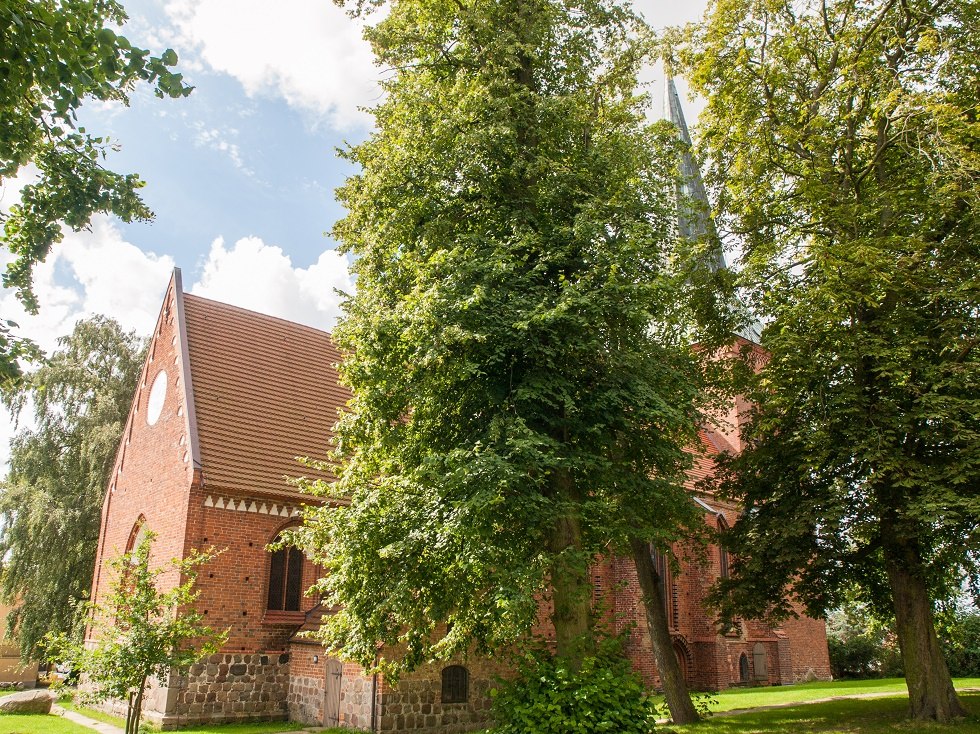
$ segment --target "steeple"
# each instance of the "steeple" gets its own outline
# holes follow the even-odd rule
[[[667,75],[664,104],[666,118],[678,128],[678,134],[683,145],[679,168],[680,175],[677,190],[677,223],[679,236],[688,240],[700,240],[709,239],[713,244],[709,265],[712,270],[726,269],[727,267],[720,241],[709,214],[710,206],[699,168],[694,160],[692,152],[692,143],[673,77]]]
[[[681,238],[692,241],[702,240],[711,243],[708,265],[713,272],[728,269],[721,242],[710,215],[710,205],[699,168],[693,157],[690,133],[682,110],[680,98],[672,76],[666,75],[664,106],[665,117],[677,127],[682,146],[679,168],[679,180],[676,188],[678,233]],[[754,317],[737,333],[742,337],[757,344],[761,342],[762,324]]]

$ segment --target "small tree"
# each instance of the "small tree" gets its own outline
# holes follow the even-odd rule
[[[78,644],[63,636],[52,638],[49,647],[55,659],[66,661],[86,675],[93,686],[92,697],[100,702],[111,698],[128,699],[125,734],[135,734],[139,727],[145,690],[151,677],[163,683],[173,668],[186,668],[198,660],[217,651],[227,638],[227,631],[218,632],[203,624],[203,616],[192,607],[199,594],[194,588],[199,567],[218,555],[213,549],[203,552],[192,551],[185,559],[175,559],[156,568],[150,567],[150,551],[155,534],[149,530],[133,550],[110,563],[116,577],[107,599],[101,603],[90,603],[91,635],[96,641],[88,646]],[[166,592],[157,588],[158,577],[177,570],[184,582]]]

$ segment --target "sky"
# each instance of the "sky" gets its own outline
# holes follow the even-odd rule
[[[353,291],[347,259],[336,251],[329,229],[344,214],[332,193],[354,169],[337,155],[337,149],[366,139],[373,121],[363,109],[377,103],[383,70],[375,65],[359,24],[328,0],[123,0],[130,17],[122,32],[134,43],[158,53],[171,46],[179,55],[178,68],[195,88],[189,98],[160,101],[146,88],[134,90],[129,105],[85,103],[79,123],[119,145],[106,164],[116,172],[138,172],[146,182],[142,197],[156,214],[152,222],[127,224],[108,216],[97,216],[87,231],[69,232],[34,276],[41,311],[35,316],[25,314],[11,291],[0,291],[0,312],[48,352],[81,319],[103,313],[144,335],[152,330],[172,268],[181,267],[185,291],[329,330],[339,314],[339,291]],[[638,9],[652,26],[659,28],[699,19],[707,0],[636,0]],[[0,208],[9,208],[30,171],[0,184]],[[662,105],[663,74],[653,67],[644,74],[656,110]],[[0,462],[6,462],[12,419],[0,411]],[[702,104],[687,102],[687,118],[692,123]]]

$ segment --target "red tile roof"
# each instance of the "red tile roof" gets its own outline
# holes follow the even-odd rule
[[[341,357],[327,332],[192,295],[183,295],[184,315],[200,456],[205,486],[210,488],[251,493],[296,495],[298,491],[287,482],[287,477],[329,478],[328,474],[298,464],[295,457],[304,456],[322,460],[327,459],[332,428],[350,393],[339,384],[335,366]]]

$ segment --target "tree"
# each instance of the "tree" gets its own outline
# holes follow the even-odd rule
[[[29,312],[36,312],[38,304],[32,290],[32,270],[63,237],[63,224],[77,231],[85,227],[96,212],[111,213],[126,221],[149,219],[153,215],[137,194],[143,183],[136,174],[119,174],[102,166],[113,144],[108,138],[96,136],[77,125],[77,112],[85,99],[128,103],[128,94],[140,81],[152,84],[157,97],[184,97],[192,91],[172,69],[178,58],[171,48],[158,56],[135,46],[115,30],[128,19],[121,5],[113,0],[6,0],[0,6],[0,185],[31,163],[37,168],[37,180],[21,189],[20,202],[0,218],[3,225],[2,241],[15,257],[3,277],[3,286],[14,289]],[[4,321],[0,325],[0,379],[7,380],[20,375],[17,357],[36,354],[30,345],[10,331],[17,325]]]
[[[105,601],[99,604],[87,604],[86,609],[90,615],[92,643],[88,644],[62,636],[49,636],[48,645],[52,661],[65,662],[86,675],[93,688],[91,695],[100,702],[111,698],[128,700],[125,734],[137,734],[141,718],[143,698],[147,684],[152,678],[164,684],[174,669],[183,669],[220,649],[227,637],[227,632],[216,632],[204,624],[204,616],[192,607],[199,593],[194,590],[199,569],[218,554],[213,550],[203,553],[192,550],[187,557],[151,567],[150,555],[155,533],[147,529],[131,552],[111,561],[110,567],[115,577]],[[178,572],[182,583],[162,592],[158,587],[160,577]]]
[[[341,372],[354,397],[338,428],[339,483],[310,489],[341,501],[311,512],[296,540],[327,569],[321,590],[340,610],[323,626],[326,643],[369,666],[379,662],[390,670],[475,649],[495,652],[532,629],[543,594],[556,635],[556,651],[573,668],[594,649],[588,569],[599,553],[628,552],[631,536],[663,544],[683,525],[700,520],[682,485],[699,418],[702,371],[686,330],[690,260],[678,256],[673,230],[676,137],[670,125],[647,125],[643,98],[636,93],[636,72],[644,56],[643,26],[627,8],[609,0],[509,0],[489,5],[428,0],[395,0],[368,35],[380,62],[395,69],[374,112],[378,127],[367,142],[344,152],[361,170],[338,192],[349,213],[334,231],[353,260],[359,283],[333,336],[346,353]]]
[[[936,635],[932,600],[946,598],[964,573],[975,573],[980,492],[980,307],[978,202],[980,163],[976,91],[980,82],[979,5],[961,0],[790,3],[779,0],[717,0],[705,24],[690,30],[680,54],[694,87],[710,100],[701,122],[701,136],[722,227],[744,244],[742,282],[768,325],[762,338],[772,358],[747,384],[755,408],[747,430],[748,450],[728,462],[720,477],[722,489],[744,503],[744,515],[728,536],[736,561],[721,601],[729,613],[788,615],[794,597],[816,616],[835,605],[854,581],[881,616],[894,614],[910,696],[911,717],[947,721],[962,714]]]
[[[60,347],[47,363],[26,377],[21,391],[7,398],[14,415],[32,413],[36,428],[20,431],[11,442],[10,471],[0,487],[0,554],[3,558],[0,593],[5,601],[14,605],[9,621],[25,659],[37,656],[39,643],[46,634],[77,630],[76,604],[88,596],[92,579],[103,499],[115,455],[143,361],[144,340],[122,330],[116,321],[99,316],[78,323],[70,336],[60,339]]]

